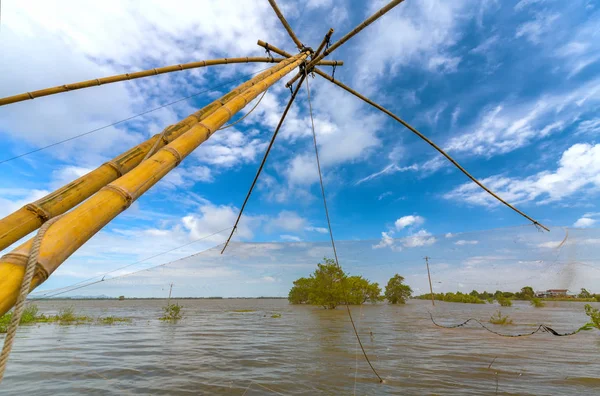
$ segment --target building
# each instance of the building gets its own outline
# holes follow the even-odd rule
[[[568,297],[572,295],[572,294],[571,292],[570,294],[568,289],[549,289],[545,291],[537,291],[535,294],[536,297],[548,298],[557,297]]]

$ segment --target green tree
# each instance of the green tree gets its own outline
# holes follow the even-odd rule
[[[532,287],[530,286],[526,286],[522,288],[520,294],[520,298],[527,300],[529,300],[535,297],[535,293]]]
[[[346,278],[345,283],[347,292],[348,304],[359,305],[368,301],[374,303],[381,301],[385,298],[381,295],[381,289],[377,283],[372,283],[361,276],[353,276]]]
[[[398,274],[396,274],[389,280],[386,286],[384,295],[390,304],[395,304],[399,303],[404,304],[406,299],[410,297],[412,293],[412,289],[407,285],[403,285],[404,278]]]
[[[475,291],[477,290],[471,290],[473,291],[469,294],[474,297],[478,297],[479,299],[479,292]]]
[[[313,286],[313,278],[306,278],[302,277],[293,282],[294,285],[289,292],[288,299],[291,304],[304,304],[309,303],[309,298],[310,292]]]
[[[591,294],[584,288],[583,289],[582,287],[581,292],[578,296],[580,298],[591,298]]]
[[[319,305],[326,309],[334,309],[344,301],[344,296],[343,283],[346,277],[343,271],[336,263],[333,259],[324,258],[324,264],[318,263],[317,268],[312,276],[312,286],[309,293],[309,303],[315,305]]]

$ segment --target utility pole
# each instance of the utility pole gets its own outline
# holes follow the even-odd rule
[[[168,302],[167,306],[171,305],[170,304],[170,300],[172,291],[173,283],[171,283],[170,286],[169,294],[168,298]]]
[[[426,264],[428,275],[430,290],[432,302],[432,305],[435,306],[433,290],[432,289],[432,285],[430,273],[428,262],[429,257],[427,256],[425,256]]]

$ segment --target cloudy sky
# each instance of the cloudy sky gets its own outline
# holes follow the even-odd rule
[[[552,229],[545,242],[531,241],[532,246],[559,244],[565,234],[564,226],[593,228],[600,224],[599,194],[600,180],[600,117],[600,11],[593,1],[406,1],[330,56],[345,61],[334,76],[397,113],[452,154],[469,171],[510,202]],[[319,77],[310,80],[323,170],[334,232],[338,240],[359,240],[375,256],[386,250],[408,260],[417,259],[413,251],[439,257],[446,234],[468,233],[469,237],[453,241],[467,255],[450,265],[464,269],[482,230],[520,226],[526,221],[482,192],[431,148],[394,121]],[[295,48],[266,1],[237,1],[115,2],[4,0],[0,34],[0,97],[50,86],[160,66],[214,58],[263,55],[258,38],[295,53]],[[5,215],[80,176],[206,104],[269,65],[229,65],[175,73],[27,101],[0,108],[0,161],[176,101],[171,105],[59,145],[0,164],[0,215]],[[227,232],[187,244],[232,226],[270,136],[290,95],[283,80],[268,91],[258,109],[235,127],[219,132],[73,256],[53,276],[42,288],[65,286],[131,264],[182,245],[189,245],[110,274],[119,275],[193,254],[223,242]],[[328,238],[316,170],[305,89],[290,112],[235,238],[247,242],[325,242]],[[279,0],[283,12],[303,42],[315,48],[330,27],[335,28],[334,41],[384,4],[379,2],[312,0],[301,3]],[[238,279],[247,281],[246,295],[258,295],[268,285],[279,293],[291,286],[286,279],[232,262],[204,268],[202,279]],[[583,280],[598,276],[597,261],[577,267]],[[239,295],[233,280],[210,294]],[[398,266],[387,271],[419,276],[423,269]],[[555,280],[532,279],[535,288],[555,287]],[[508,246],[486,244],[489,258]],[[531,277],[515,269],[515,280]],[[600,241],[582,236],[586,246]]]

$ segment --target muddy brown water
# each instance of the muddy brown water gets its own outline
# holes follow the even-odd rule
[[[379,383],[362,356],[344,308],[329,311],[307,306],[291,306],[284,300],[223,299],[219,300],[182,300],[184,319],[175,324],[158,321],[165,300],[44,301],[36,303],[42,313],[52,314],[62,307],[74,306],[77,312],[95,317],[112,315],[132,318],[130,324],[64,326],[45,324],[20,327],[0,394],[57,395],[91,394],[102,395],[210,395],[214,394],[241,395],[387,395],[585,395],[600,394],[600,332],[595,330],[568,337],[556,337],[545,333],[519,338],[498,337],[474,325],[453,330],[434,327],[430,320],[428,310],[443,324],[458,323],[470,317],[486,320],[500,307],[496,305],[437,303],[434,309],[428,301],[411,300],[405,305],[394,306],[382,304],[351,308],[366,351],[385,382]],[[518,301],[513,307],[501,309],[516,322],[511,326],[490,326],[503,333],[530,332],[538,323],[545,323],[560,332],[572,331],[586,322],[583,302],[554,302],[538,310]]]

